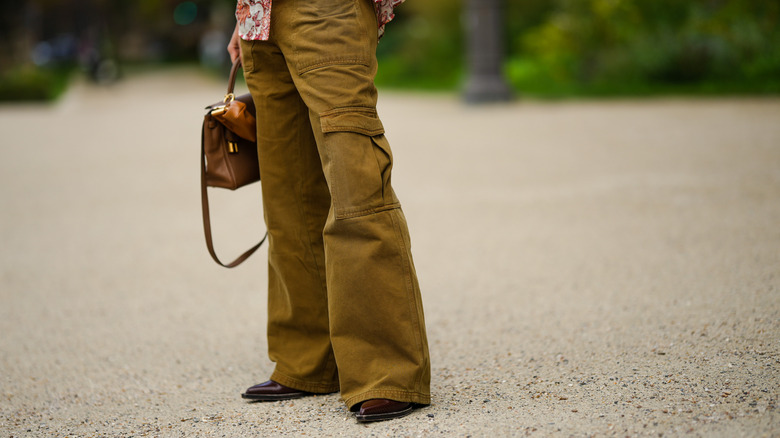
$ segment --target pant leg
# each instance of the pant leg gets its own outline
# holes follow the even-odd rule
[[[342,398],[350,408],[364,400],[382,398],[425,404],[430,403],[430,364],[420,291],[411,255],[409,234],[405,219],[391,184],[392,154],[376,111],[377,94],[373,81],[376,70],[376,19],[371,0],[278,0],[274,2],[272,33],[285,58],[293,81],[307,107],[332,202],[323,228],[330,336],[338,368]]]
[[[286,386],[310,392],[335,392],[339,389],[336,365],[330,340],[324,247],[322,232],[330,206],[330,197],[310,123],[308,109],[297,92],[282,54],[272,42],[244,42],[242,46],[245,77],[257,109],[258,131],[258,155],[260,166],[265,219],[269,234],[269,247],[268,325],[267,329],[269,358],[277,364],[271,379]]]

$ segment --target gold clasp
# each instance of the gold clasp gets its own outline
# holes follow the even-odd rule
[[[229,93],[225,95],[223,101],[224,105],[220,105],[212,108],[210,114],[213,116],[222,114],[226,112],[228,107],[229,103],[236,99],[234,93]]]
[[[228,152],[231,153],[237,153],[238,151],[238,144],[235,142],[228,141]]]
[[[210,112],[212,116],[219,115],[220,115],[226,112],[227,110],[227,105],[219,105],[221,106],[214,107]]]

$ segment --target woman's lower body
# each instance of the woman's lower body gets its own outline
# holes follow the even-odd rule
[[[376,18],[371,0],[274,0],[269,41],[242,41],[244,74],[257,110],[259,156],[265,217],[269,233],[268,355],[277,364],[270,380],[290,388],[309,393],[339,392],[350,409],[367,400],[382,399],[418,404],[430,404],[430,365],[421,298],[411,254],[407,224],[391,184],[392,155],[376,110],[377,93],[373,81],[376,70]]]

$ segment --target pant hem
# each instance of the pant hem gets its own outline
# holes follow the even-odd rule
[[[374,389],[348,398],[344,400],[349,410],[356,410],[362,402],[372,399],[387,399],[400,402],[413,403],[421,405],[429,405],[431,402],[430,394],[423,394],[418,392],[414,392],[392,389]]]
[[[339,387],[338,383],[334,384],[322,383],[315,383],[303,381],[283,374],[277,371],[274,371],[269,379],[287,387],[301,391],[320,394],[325,394],[334,393],[339,391]]]

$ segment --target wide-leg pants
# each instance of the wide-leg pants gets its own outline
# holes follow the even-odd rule
[[[375,88],[377,29],[372,0],[274,0],[269,41],[242,41],[244,75],[257,108],[259,157],[265,219],[269,234],[268,340],[269,356],[276,364],[271,379],[292,388],[317,393],[339,392],[350,409],[367,399],[382,398],[421,404],[430,404],[430,364],[420,291],[410,249],[408,226],[391,184],[392,154],[376,109],[377,92]]]

